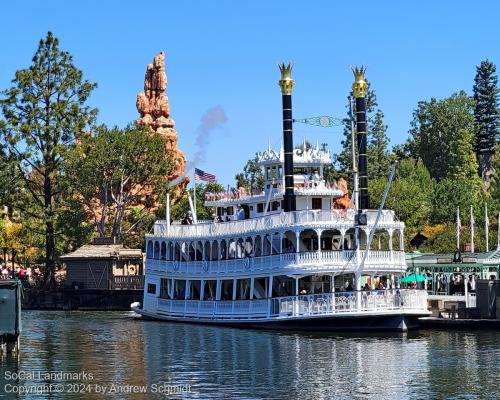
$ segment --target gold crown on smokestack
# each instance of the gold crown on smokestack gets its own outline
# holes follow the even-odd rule
[[[291,76],[293,65],[292,63],[288,63],[288,65],[284,65],[286,64],[284,63],[278,65],[281,73],[281,80],[278,82],[281,89],[282,94],[285,95],[291,95],[293,87],[295,83]]]
[[[368,84],[365,80],[365,73],[367,68],[364,66],[359,67],[361,68],[356,67],[352,68],[355,80],[353,84],[352,85],[352,89],[355,97],[365,97],[368,89]]]

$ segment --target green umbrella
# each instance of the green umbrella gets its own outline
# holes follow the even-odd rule
[[[423,275],[419,274],[411,274],[400,280],[400,282],[406,283],[413,282],[420,282],[429,281],[433,279],[431,277],[427,277]]]

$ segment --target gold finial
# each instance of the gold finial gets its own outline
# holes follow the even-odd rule
[[[292,62],[285,66],[285,63],[283,63],[278,65],[281,73],[281,80],[279,81],[279,85],[281,89],[282,94],[285,95],[291,95],[293,87],[295,83],[291,76],[293,66]]]
[[[352,85],[352,89],[355,97],[365,97],[368,89],[368,85],[365,79],[366,66],[361,66],[360,68],[356,67],[352,68],[352,69],[355,79],[354,83]]]

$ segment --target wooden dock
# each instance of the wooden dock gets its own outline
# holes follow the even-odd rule
[[[498,330],[500,327],[500,319],[484,319],[462,318],[450,318],[428,317],[423,317],[419,319],[420,328],[424,329],[428,328],[435,329],[458,330]]]

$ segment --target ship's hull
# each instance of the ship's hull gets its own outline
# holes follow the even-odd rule
[[[366,315],[356,315],[308,316],[280,318],[274,318],[254,320],[223,320],[203,318],[181,317],[176,317],[163,314],[159,314],[148,312],[138,308],[133,308],[134,311],[147,319],[189,323],[205,324],[243,328],[280,330],[289,331],[388,331],[405,332],[419,327],[419,317],[428,316],[428,313],[401,313],[377,315],[376,314]]]

